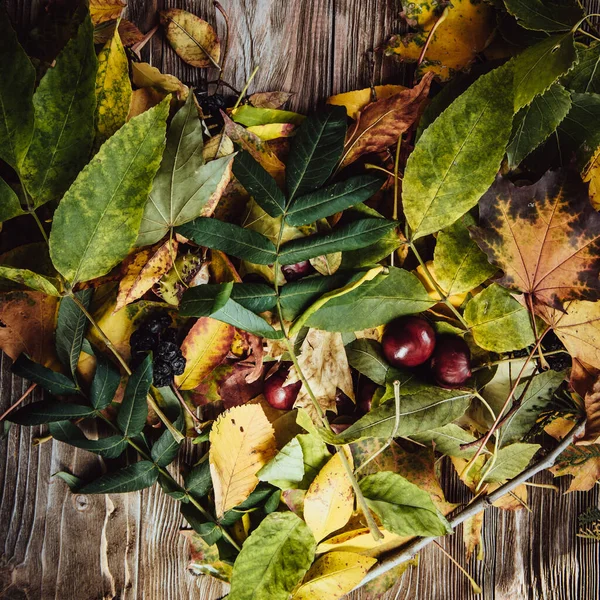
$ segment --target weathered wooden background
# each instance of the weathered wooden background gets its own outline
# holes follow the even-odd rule
[[[63,482],[50,479],[52,474],[64,468],[76,473],[99,466],[98,458],[59,443],[32,444],[40,430],[14,427],[0,447],[0,598],[40,600],[144,599],[151,600],[212,600],[225,594],[223,586],[206,578],[195,578],[186,571],[187,545],[178,531],[182,524],[177,504],[155,487],[138,494],[85,497],[71,494]],[[250,91],[282,89],[298,93],[292,104],[298,109],[307,109],[331,94],[369,85],[372,72],[376,83],[402,81],[403,69],[375,53],[373,65],[369,52],[390,34],[401,29],[400,0],[220,0],[231,18],[231,49],[225,78],[239,90],[256,64],[260,67]],[[485,518],[485,560],[465,562],[461,533],[442,541],[445,548],[467,568],[484,590],[484,600],[596,600],[600,595],[600,544],[575,537],[578,513],[598,503],[598,488],[589,493],[565,495],[531,487],[530,510],[511,513],[489,510]],[[420,566],[408,572],[387,598],[419,600],[463,600],[474,598],[467,581],[435,546],[422,551]],[[222,19],[216,16],[211,0],[129,0],[128,17],[145,32],[157,24],[157,10],[169,7],[185,8],[217,25],[220,35],[224,32]],[[186,82],[199,83],[203,74],[181,62],[158,33],[144,50],[144,58],[165,72],[171,72]],[[0,414],[25,391],[27,384],[9,373],[9,359],[2,358],[0,374]],[[8,10],[14,22],[23,30],[34,23],[44,3],[39,0],[8,0]],[[450,500],[458,502],[467,498],[461,485],[449,480],[447,487]],[[599,12],[600,1],[590,0],[586,3],[592,12]]]

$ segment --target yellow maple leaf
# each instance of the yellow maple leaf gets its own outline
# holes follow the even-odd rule
[[[276,443],[273,430],[260,405],[253,404],[235,407],[224,413],[215,421],[210,434],[210,450],[209,454],[210,470],[214,488],[216,518],[221,518],[225,512],[242,503],[250,494],[259,482],[256,473],[276,454]]]

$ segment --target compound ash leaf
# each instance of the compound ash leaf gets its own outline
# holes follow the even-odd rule
[[[183,355],[186,359],[186,367],[183,374],[176,377],[175,382],[177,386],[184,390],[194,389],[226,358],[234,338],[235,331],[232,326],[209,317],[201,317],[193,325],[182,344],[181,348]]]
[[[103,142],[114,134],[126,121],[129,113],[132,94],[131,85],[129,77],[129,63],[118,30],[115,29],[113,36],[105,45],[98,56],[98,69],[96,77],[96,133],[95,146],[99,147]]]
[[[35,123],[30,145],[22,166],[22,174],[27,188],[33,198],[36,207],[62,195],[88,160],[94,136],[94,118],[96,98],[95,85],[97,62],[93,41],[93,31],[90,19],[86,17],[77,34],[65,47],[56,59],[55,66],[48,69],[34,93]]]
[[[382,100],[398,94],[407,89],[405,86],[397,85],[382,85],[378,86],[374,86],[375,94],[375,99],[373,96],[373,88],[366,88],[338,94],[332,96],[327,99],[328,104],[346,107],[348,117],[354,120],[356,120],[360,112],[373,102]]]
[[[118,19],[126,6],[125,0],[90,0],[89,5],[89,9],[92,21],[96,25],[108,21]]]
[[[549,171],[537,182],[530,186],[517,187],[507,179],[500,177],[480,201],[480,227],[471,230],[474,238],[487,255],[490,261],[504,270],[504,277],[498,282],[509,289],[530,294],[537,304],[545,304],[561,310],[564,302],[570,300],[595,300],[600,298],[600,214],[593,210],[588,197],[587,188],[579,179],[562,173]]]
[[[84,282],[104,275],[127,256],[135,241],[154,176],[158,168],[164,145],[168,100],[164,100],[161,104],[130,121],[108,140],[81,173],[63,198],[55,213],[50,238],[50,253],[54,266],[70,283]]]
[[[256,473],[276,454],[276,443],[273,429],[260,406],[247,404],[233,408],[221,415],[213,425],[210,435],[210,451],[209,455],[210,467],[214,488],[216,517],[221,518],[226,511],[242,503],[259,483]]]
[[[305,497],[304,504],[304,519],[312,532],[317,542],[346,525],[352,514],[354,506],[354,494],[350,480],[346,473],[339,453],[336,453],[325,465],[311,484]],[[339,451],[346,451],[345,447]],[[348,452],[349,461],[351,457]]]
[[[431,83],[433,79],[433,73],[428,73],[422,79],[418,85],[413,88],[406,89],[390,97],[378,100],[369,104],[359,113],[356,127],[352,128],[345,142],[340,168],[344,168],[365,154],[380,152],[397,142],[398,138],[413,125],[420,115],[427,100]]]
[[[207,22],[184,10],[178,9],[161,10],[160,17],[161,23],[165,29],[166,37],[175,51],[186,63],[198,68],[217,67],[220,56],[220,43],[215,31]]]
[[[567,475],[572,475],[573,477],[567,492],[579,491],[587,491],[592,489],[600,478],[600,444],[593,444],[591,445],[571,445],[561,454],[556,463],[550,470],[555,477]]]
[[[376,563],[376,559],[351,552],[335,551],[326,554],[317,560],[311,567],[307,573],[302,584],[292,596],[292,600],[312,600],[316,598],[323,600],[337,600],[347,594],[358,585],[372,566]]]
[[[157,247],[149,248],[139,251],[128,264],[122,279],[119,283],[119,290],[114,312],[118,310],[140,298],[170,270],[173,264],[173,260],[177,253],[178,244],[176,240],[168,240],[163,244]]]

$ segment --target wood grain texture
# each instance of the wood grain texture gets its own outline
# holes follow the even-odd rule
[[[33,444],[41,430],[14,427],[0,447],[0,598],[7,600],[142,600],[215,600],[227,592],[224,586],[210,579],[193,577],[186,571],[187,547],[178,531],[183,523],[176,504],[156,487],[137,494],[101,496],[72,495],[61,481],[51,480],[51,475],[62,468],[78,473],[101,472],[103,461],[91,455],[56,442]],[[310,110],[328,95],[377,83],[403,83],[404,67],[372,52],[388,35],[401,29],[400,0],[221,0],[231,19],[231,47],[225,79],[240,90],[256,65],[260,66],[249,92],[279,89],[296,92],[291,108]],[[465,562],[461,532],[442,541],[444,548],[469,570],[483,589],[483,596],[474,596],[466,580],[434,545],[421,552],[420,567],[408,571],[386,598],[404,600],[596,600],[600,595],[600,545],[575,537],[578,513],[599,502],[598,488],[589,493],[557,494],[544,489],[530,488],[530,511],[512,513],[489,509],[484,520],[485,560]],[[214,24],[223,39],[224,24],[209,0],[129,0],[128,17],[146,33],[158,22],[157,10],[172,7],[188,9]],[[204,72],[187,66],[176,56],[159,31],[143,51],[143,59],[195,86],[204,87],[217,71]],[[0,414],[21,395],[28,385],[10,374],[8,358],[0,358]],[[30,27],[45,4],[42,0],[8,0],[9,16],[24,30]],[[443,483],[451,501],[465,502],[469,497],[461,483],[446,469]],[[587,1],[590,12],[600,12],[600,0]],[[352,596],[354,600],[365,599],[360,591]],[[189,462],[192,457],[184,453],[180,460]],[[546,474],[539,481],[552,481]],[[36,390],[33,399],[42,397]]]

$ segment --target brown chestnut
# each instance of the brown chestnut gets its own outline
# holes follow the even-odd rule
[[[393,320],[385,329],[382,341],[383,352],[388,362],[394,367],[414,367],[425,363],[433,353],[436,343],[435,331],[428,321],[420,317],[411,316]]]
[[[291,410],[293,407],[302,385],[301,380],[288,385],[284,385],[289,373],[289,367],[281,366],[278,370],[265,380],[263,392],[267,401],[273,408],[281,410]]]
[[[433,354],[431,360],[430,367],[437,383],[441,386],[447,388],[461,387],[471,376],[470,351],[469,347],[463,339],[457,336],[448,335],[444,335],[439,337]]]
[[[378,387],[373,381],[365,377],[361,377],[358,387],[357,396],[357,405],[360,412],[364,414],[368,413],[371,409],[372,399]]]
[[[312,266],[308,260],[306,260],[294,264],[288,265],[284,265],[280,268],[287,282],[294,281],[306,276],[311,273],[313,269]]]

